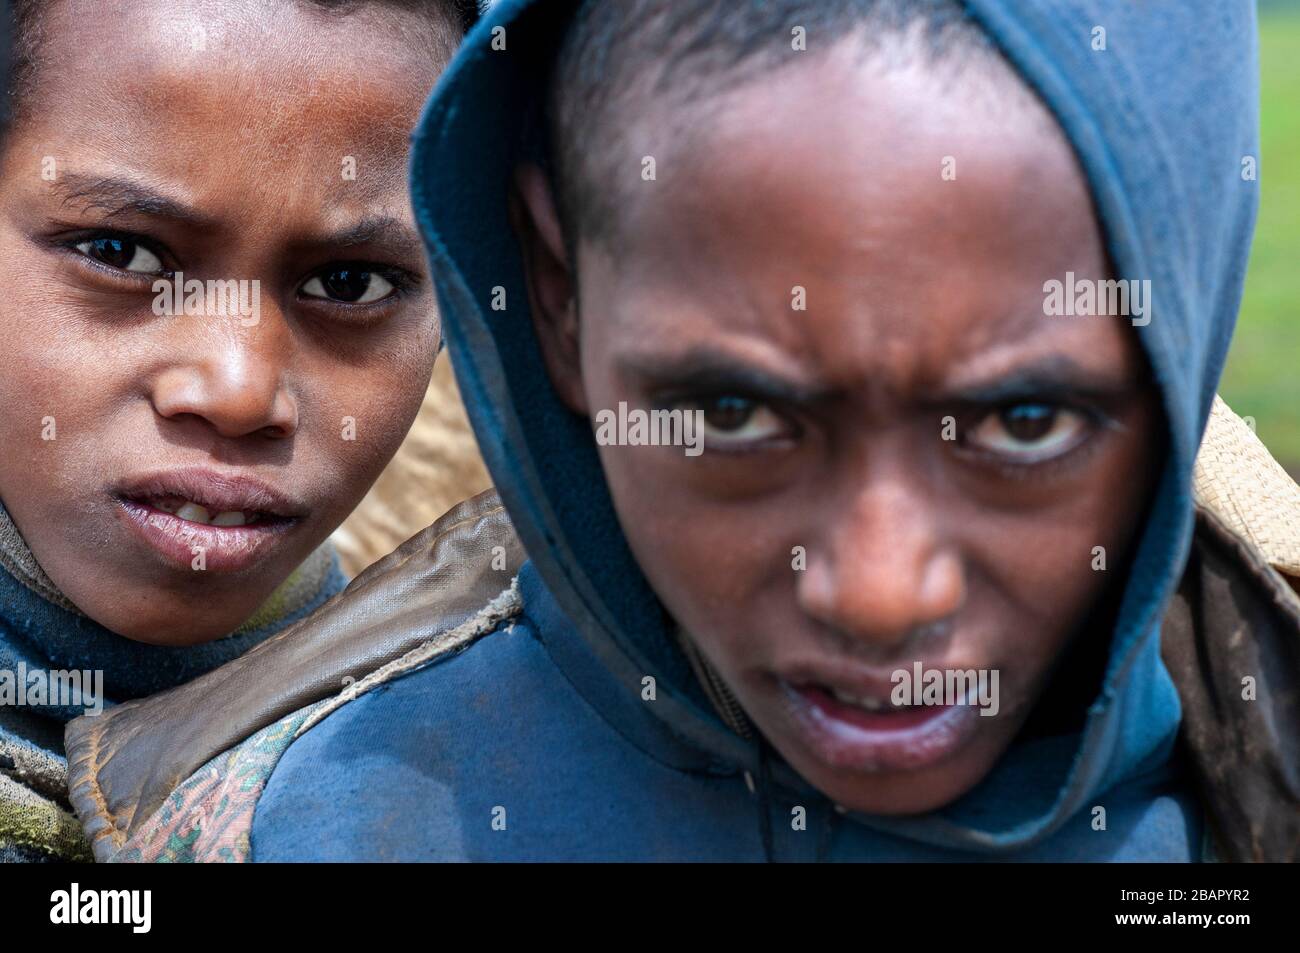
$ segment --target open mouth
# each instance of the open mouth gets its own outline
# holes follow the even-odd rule
[[[833,769],[860,772],[903,771],[923,768],[949,757],[969,739],[978,726],[978,710],[967,704],[894,704],[885,684],[866,690],[848,688],[819,681],[778,679],[789,721],[805,747],[815,757]]]
[[[814,686],[807,687],[829,694],[837,701],[843,704],[861,708],[870,712],[878,712],[895,711],[902,707],[912,707],[910,706],[897,706],[891,701],[882,700],[873,696],[852,694],[830,686]]]
[[[137,538],[175,568],[197,571],[231,572],[246,569],[278,551],[286,537],[308,514],[307,508],[267,484],[246,477],[199,469],[184,469],[150,475],[124,483],[111,491],[126,522]]]
[[[919,723],[935,715],[946,706],[917,704],[895,704],[892,700],[871,695],[851,693],[835,687],[813,684],[796,685],[796,690],[825,711],[833,716],[866,729],[884,731],[899,730]]]
[[[281,521],[285,518],[265,511],[253,509],[237,509],[217,510],[177,495],[134,498],[124,498],[129,502],[170,514],[185,522],[217,527],[230,527],[253,526]]]

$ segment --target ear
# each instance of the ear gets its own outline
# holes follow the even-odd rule
[[[509,214],[521,247],[532,319],[549,377],[561,400],[576,413],[587,417],[587,403],[581,375],[579,327],[573,269],[568,259],[557,209],[549,180],[541,168],[532,163],[521,163],[516,169],[510,199]]]

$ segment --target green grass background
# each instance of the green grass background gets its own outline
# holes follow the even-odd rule
[[[1292,474],[1300,475],[1300,3],[1260,4],[1261,85],[1261,154],[1259,166],[1260,207],[1243,304],[1219,393],[1240,416],[1254,416],[1258,436]]]

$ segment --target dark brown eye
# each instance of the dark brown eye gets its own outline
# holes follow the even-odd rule
[[[302,289],[303,295],[347,303],[364,304],[387,298],[394,290],[393,284],[381,275],[363,268],[352,266],[335,266],[309,279]]]
[[[103,236],[80,242],[73,246],[83,255],[108,266],[126,271],[148,274],[163,274],[163,267],[159,258],[154,253],[130,238]]]
[[[1088,420],[1083,413],[1054,404],[1027,402],[1008,406],[988,414],[966,434],[965,440],[968,444],[1018,462],[1034,463],[1060,456],[1079,444],[1087,434]]]
[[[705,445],[717,449],[741,449],[763,445],[780,438],[792,436],[795,432],[790,422],[766,404],[737,395],[724,395],[682,400],[675,405],[686,413],[695,415],[699,432],[703,434]]]
[[[752,418],[758,406],[752,402],[740,397],[722,397],[703,402],[701,406],[705,422],[710,427],[723,432],[730,432],[740,429]]]
[[[1021,442],[1028,442],[1038,440],[1050,433],[1057,417],[1057,408],[1041,404],[1023,404],[1004,409],[1000,415],[1002,423],[1008,435]]]

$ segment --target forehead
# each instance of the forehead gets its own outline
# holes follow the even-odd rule
[[[632,133],[657,160],[655,181],[632,182],[619,219],[617,267],[589,247],[583,251],[618,287],[607,312],[643,335],[668,340],[715,334],[762,339],[855,379],[884,367],[915,376],[941,376],[951,364],[1004,345],[1054,337],[1077,348],[1093,327],[1115,332],[1115,322],[1094,322],[1090,329],[1048,323],[1043,316],[1043,283],[1071,271],[1102,278],[1106,258],[1086,181],[1067,141],[1045,109],[1009,70],[948,75],[919,60],[883,68],[846,49],[784,70],[725,95],[683,139],[660,135],[662,117],[647,116]],[[806,291],[806,312],[791,308],[795,288]]]
[[[107,4],[70,0],[52,5],[44,22],[40,66],[23,137],[40,152],[97,173],[124,171],[144,181],[185,185],[187,199],[210,210],[222,205],[285,208],[298,201],[401,202],[407,141],[421,104],[443,60],[434,29],[422,28],[428,42],[412,42],[417,21],[400,22],[387,10],[329,17],[296,0],[269,0],[216,4],[203,2]],[[355,179],[341,174],[346,156],[358,166]]]

